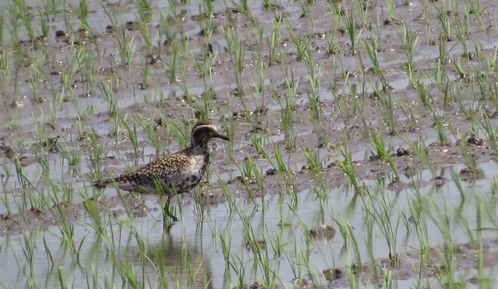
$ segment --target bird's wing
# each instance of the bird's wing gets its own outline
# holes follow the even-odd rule
[[[175,174],[182,170],[186,166],[190,165],[190,158],[182,152],[158,158],[147,164],[139,168],[135,173],[141,175],[145,177],[162,177]]]
[[[184,167],[190,164],[190,158],[182,151],[177,153],[158,158],[145,165],[142,166],[133,172],[121,174],[121,175],[117,177],[94,182],[94,186],[102,188],[113,183],[134,183],[136,184],[150,181],[157,177],[162,178],[172,175],[180,171]]]

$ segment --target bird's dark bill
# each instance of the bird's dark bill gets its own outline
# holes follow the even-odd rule
[[[219,133],[218,133],[214,136],[221,139],[229,141],[228,140],[230,139],[228,137]]]

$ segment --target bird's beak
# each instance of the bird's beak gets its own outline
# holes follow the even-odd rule
[[[228,137],[219,133],[215,133],[213,136],[213,137],[222,139],[228,141],[230,140]]]

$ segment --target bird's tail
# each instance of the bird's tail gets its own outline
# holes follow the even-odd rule
[[[105,187],[115,181],[113,180],[115,179],[103,179],[105,180],[101,180],[95,181],[93,182],[93,186],[97,188],[105,188]]]
[[[100,180],[94,182],[93,185],[98,188],[104,188],[109,185],[112,184],[119,184],[126,183],[130,181],[130,176],[128,175],[122,175],[117,177]]]

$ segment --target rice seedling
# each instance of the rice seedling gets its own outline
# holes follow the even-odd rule
[[[30,13],[28,10],[28,6],[24,0],[13,0],[14,7],[11,7],[13,13],[12,21],[15,26],[12,31],[12,35],[16,35],[15,39],[12,39],[12,43],[17,40],[17,21],[20,20],[22,23],[24,28],[28,35],[28,39],[31,41],[35,41],[35,33],[34,29],[32,25],[31,18],[29,17]]]
[[[128,122],[128,115],[125,115],[124,117],[120,119],[120,122],[126,130],[128,137],[133,146],[134,154],[138,156],[139,155],[143,155],[143,147],[141,153],[139,150],[136,126],[134,123],[131,127]]]
[[[240,96],[244,95],[244,88],[241,74],[244,68],[244,50],[242,42],[237,28],[231,26],[227,26],[223,28],[225,40],[228,46],[228,50],[230,55],[233,66],[236,86],[235,95]]]
[[[281,108],[280,113],[280,120],[284,134],[285,146],[287,150],[293,150],[296,145],[296,133],[293,128],[294,116],[294,110],[296,106],[295,102],[295,98],[296,90],[298,87],[298,83],[291,88],[289,88],[289,93],[284,96],[285,104],[279,98],[279,103]]]
[[[355,19],[359,19],[358,24],[359,26],[364,28],[369,26],[368,13],[368,1],[362,2],[364,1],[359,1],[361,2],[355,2],[356,6],[355,4],[350,10],[352,14],[354,8]]]
[[[375,149],[375,157],[378,158],[384,159],[388,163],[391,168],[393,173],[394,173],[394,178],[399,181],[399,173],[395,162],[390,151],[389,147],[386,146],[383,134],[380,132],[376,132],[372,129],[371,128],[369,135],[372,143]]]
[[[282,42],[282,38],[280,25],[281,25],[279,21],[273,21],[273,28],[271,36],[270,36],[268,41],[269,51],[269,61],[268,65],[271,66],[277,64],[279,64],[281,60],[281,56],[283,53],[281,46]]]
[[[351,288],[358,288],[356,284],[361,281],[361,272],[362,260],[360,252],[360,248],[358,244],[358,240],[354,234],[351,225],[348,221],[341,222],[337,220],[335,221],[339,228],[340,234],[343,238],[343,253],[347,258],[346,262],[348,262],[346,268],[348,276],[348,280]]]
[[[491,121],[487,116],[486,113],[482,113],[482,121],[480,122],[480,126],[481,126],[486,136],[487,142],[491,148],[492,148],[495,153],[498,152],[497,140],[496,135],[496,127],[494,127]]]
[[[432,207],[430,211],[430,216],[433,221],[443,237],[444,243],[442,250],[442,254],[443,258],[441,261],[443,262],[440,267],[440,268],[444,274],[437,275],[444,279],[444,283],[448,284],[450,286],[454,286],[456,282],[455,277],[456,266],[455,259],[455,253],[458,251],[453,240],[453,233],[454,229],[452,228],[455,224],[452,220],[447,208],[442,208],[434,203],[430,203]]]
[[[383,187],[377,182],[377,187],[373,193],[370,190],[366,189],[364,194],[361,194],[361,199],[363,202],[363,208],[366,216],[373,218],[372,222],[373,222],[379,227],[388,247],[389,253],[389,259],[393,268],[397,268],[400,263],[399,253],[397,247],[397,241],[399,225],[401,219],[399,215],[395,218],[393,210],[393,201],[389,200],[379,187]]]
[[[485,25],[483,17],[483,8],[480,0],[477,1],[465,1],[465,11],[464,18],[469,18],[470,16],[471,15],[476,18],[476,19],[480,25],[481,30],[485,30]]]
[[[355,56],[357,52],[357,41],[360,39],[361,31],[357,31],[356,28],[355,18],[352,10],[349,10],[346,18],[347,30],[346,28],[349,38],[350,42],[351,52]]]
[[[110,117],[114,118],[118,117],[119,109],[118,101],[117,97],[114,96],[112,83],[102,82],[101,83],[99,87],[106,100],[107,104],[107,113],[108,113]]]
[[[387,2],[388,17],[392,18],[390,19],[395,19],[396,17],[396,13],[394,1],[390,0],[385,1]]]
[[[133,38],[129,38],[126,34],[126,29],[124,25],[120,25],[118,26],[117,26],[114,33],[115,33],[116,40],[118,45],[118,49],[121,63],[125,65],[127,65],[131,64],[135,53],[135,47],[134,43]]]
[[[265,83],[265,67],[266,65],[264,60],[263,43],[263,28],[257,26],[256,47],[255,51],[253,55],[254,61],[256,64],[257,71],[256,92],[264,96],[266,86]]]
[[[309,3],[301,3],[301,8],[302,14],[306,20],[308,20],[310,24],[312,32],[313,31],[315,31],[315,25],[313,19],[314,18],[310,10]]]
[[[90,174],[92,177],[92,179],[98,179],[96,178],[100,175],[101,169],[101,161],[104,156],[104,151],[102,147],[98,141],[98,137],[94,130],[92,128],[92,130],[88,132],[88,136],[91,147],[90,155],[88,156],[90,161],[91,166],[90,167]]]
[[[381,90],[376,83],[373,88],[374,89],[374,93],[379,99],[383,107],[385,114],[384,119],[383,119],[385,123],[388,128],[390,133],[395,133],[397,126],[395,112],[395,107],[396,105],[393,100],[391,92],[388,90],[384,89],[386,87],[383,83],[384,88]],[[383,79],[383,75],[381,78]]]
[[[72,9],[75,14],[79,20],[82,26],[85,31],[91,31],[91,27],[87,20],[89,12],[87,0],[80,0],[79,2],[79,6],[78,8],[72,7]]]
[[[438,42],[438,57],[436,60],[436,67],[434,79],[436,84],[440,84],[444,82],[448,79],[444,65],[448,63],[447,51],[446,50],[447,40],[445,36],[441,35]]]
[[[416,74],[415,76],[414,58],[415,50],[417,46],[419,38],[404,22],[403,27],[403,31],[401,37],[403,41],[403,50],[407,58],[406,69],[408,78],[410,83],[413,87],[417,87]]]
[[[274,167],[279,173],[288,172],[288,168],[284,159],[282,151],[279,147],[274,144],[273,146],[274,158],[275,162],[273,165]]]
[[[319,184],[315,186],[313,186],[312,191],[316,196],[316,199],[320,200],[319,201],[319,216],[320,224],[325,224],[326,220],[325,221],[326,215],[325,209],[326,211],[326,209],[328,193],[325,187],[323,180],[319,180]]]
[[[161,144],[160,143],[159,138],[157,134],[157,130],[158,128],[156,124],[151,124],[148,120],[144,119],[142,119],[139,123],[142,128],[146,133],[149,140],[154,147],[157,155],[160,151]],[[133,130],[136,131],[136,129],[134,126]],[[136,132],[135,134],[134,133],[136,139]]]
[[[424,84],[422,82],[418,81],[416,84],[416,88],[418,93],[420,97],[421,103],[422,103],[424,107],[428,108],[432,107],[431,103],[432,105],[433,100],[431,96],[427,91]]]
[[[257,189],[258,194],[264,192],[263,179],[263,175],[260,168],[256,164],[250,155],[244,162],[243,166],[239,169],[241,173],[242,177],[242,183],[245,189],[248,194],[249,199],[254,202],[255,200],[254,190],[249,186],[252,183],[256,183],[258,190]]]
[[[376,260],[374,249],[374,226],[375,222],[373,217],[371,215],[367,214],[365,217],[364,223],[366,227],[366,232],[367,230],[365,244],[370,264],[375,264]],[[371,266],[371,277],[375,284],[379,284],[381,280],[381,274],[378,266],[373,265],[375,266]],[[376,287],[377,289],[378,285],[375,285]]]
[[[319,92],[319,83],[318,85],[317,87],[313,87],[310,92],[307,93],[310,111],[310,117],[313,122],[314,122],[316,126],[322,117],[323,113],[323,107],[322,102],[320,98]],[[320,129],[315,129],[314,132],[316,133],[320,132]],[[319,143],[322,143],[322,140],[319,136]],[[320,81],[316,79],[313,81],[315,81],[319,82]]]
[[[263,135],[259,133],[252,133],[251,136],[251,140],[254,147],[257,153],[262,156],[267,157],[266,151],[264,147],[264,142]]]
[[[151,31],[150,27],[152,19],[152,10],[151,6],[149,2],[145,0],[137,0],[137,10],[140,18],[141,26],[141,34],[145,44],[148,49],[152,46]]]
[[[438,20],[440,23],[442,32],[440,36],[440,41],[443,42],[452,41],[453,37],[451,29],[451,22],[448,17],[448,10],[446,11],[442,11],[442,10],[438,12],[438,17],[437,15]],[[442,63],[447,63],[443,60],[446,58],[442,58]]]
[[[378,39],[374,37],[367,40],[363,40],[362,43],[363,47],[367,53],[370,60],[373,66],[373,68],[374,74],[381,78],[383,77],[383,71],[380,64],[378,56],[378,51],[380,51]]]
[[[354,189],[355,193],[361,193],[362,191],[362,186],[361,186],[357,177],[356,174],[354,167],[355,167],[354,163],[353,163],[351,154],[345,147],[341,145],[339,148],[341,154],[344,159],[342,160],[338,160],[337,163],[338,168],[344,173],[350,182]]]
[[[169,83],[173,83],[177,82],[177,72],[179,56],[179,46],[176,40],[171,44],[171,51],[169,59],[169,64],[165,69],[167,72],[168,78]]]
[[[307,162],[307,164],[313,176],[316,177],[320,176],[320,175],[322,171],[322,166],[318,150],[313,150],[306,148],[304,150],[304,154],[306,158]]]
[[[232,4],[237,7],[238,10],[243,13],[250,13],[249,5],[247,0],[239,0],[239,3],[235,2],[235,0],[231,0]]]
[[[0,27],[1,25],[2,29],[0,29],[0,46],[4,46],[5,43],[4,38],[4,28],[3,30],[4,24],[4,17],[3,13],[0,13]]]
[[[444,117],[437,114],[438,113],[433,112],[432,116],[433,118],[433,122],[434,126],[436,129],[439,141],[439,143],[444,145],[448,144],[448,138],[446,133],[446,129],[448,126],[448,124]]]
[[[430,170],[434,176],[436,172],[434,163],[427,148],[427,147],[424,142],[423,139],[419,138],[413,142],[409,141],[405,142],[409,145],[409,151],[414,154],[417,158],[417,160],[421,161],[424,165],[424,166]]]

